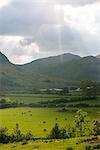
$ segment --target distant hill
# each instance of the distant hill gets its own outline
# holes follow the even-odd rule
[[[35,89],[46,88],[51,88],[56,87],[54,88],[69,86],[76,85],[78,84],[80,80],[90,79],[93,80],[100,81],[100,59],[96,58],[98,57],[89,56],[81,58],[80,56],[74,55],[69,53],[57,56],[50,57],[36,60],[24,65],[15,65],[11,63],[5,55],[0,52],[0,90],[6,91],[7,89],[8,91],[11,90],[20,91],[27,90],[31,91]]]
[[[64,54],[56,56],[49,57],[35,60],[31,62],[21,66],[25,67],[23,68],[28,67],[35,67],[36,69],[37,66],[41,66],[54,65],[61,64],[65,62],[71,61],[72,60],[76,60],[82,58],[80,56],[71,54],[72,53],[66,53],[68,54]]]
[[[61,78],[68,81],[69,79],[70,81],[74,80],[76,81],[88,79],[95,80],[100,80],[100,61],[96,57],[90,56],[84,57],[82,58],[79,56],[71,54],[67,53],[69,54],[64,54],[59,56],[51,57],[37,60],[32,62],[28,64],[23,65],[22,67],[28,71],[33,71],[46,75],[50,76],[55,77]]]
[[[97,55],[96,58],[100,58],[100,55]]]

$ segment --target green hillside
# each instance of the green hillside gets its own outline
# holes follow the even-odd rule
[[[34,61],[28,64],[23,65],[20,67],[30,72],[30,70],[33,71],[40,73],[44,75],[60,78],[69,81],[77,81],[89,79],[99,81],[100,79],[100,60],[98,58],[91,56],[84,57],[82,58],[76,55],[70,54],[68,53],[63,55],[52,57],[41,59]]]
[[[97,57],[90,56],[82,58],[79,56],[71,54],[65,54],[57,56],[41,59],[36,60],[24,65],[16,65],[12,64],[4,54],[0,53],[0,91],[25,91],[33,91],[34,89],[47,88],[59,88],[67,86],[73,86],[78,85],[79,81],[82,80],[89,79],[93,80],[100,81],[100,59],[96,58]]]

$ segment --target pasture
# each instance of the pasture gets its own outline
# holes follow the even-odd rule
[[[24,103],[26,104],[33,103],[42,102],[40,101],[44,102],[42,101],[54,100],[62,98],[65,98],[66,96],[57,95],[53,94],[27,94],[23,93],[25,94],[5,94],[4,97],[8,97],[10,100]]]
[[[0,127],[7,127],[8,129],[8,133],[12,133],[14,128],[15,128],[16,123],[18,123],[22,133],[26,133],[27,131],[32,130],[31,131],[35,138],[46,138],[47,136],[50,132],[56,122],[59,124],[60,128],[63,127],[67,129],[70,126],[74,126],[75,113],[74,111],[70,112],[71,111],[65,112],[60,112],[59,110],[63,109],[61,108],[38,108],[22,107],[18,107],[16,108],[12,108],[0,109]],[[53,149],[62,150],[67,150],[67,147],[73,147],[74,150],[85,150],[86,144],[90,144],[84,142],[77,144],[82,138],[80,137],[81,138],[77,138],[54,140],[43,140],[29,141],[24,145],[23,146],[22,142],[5,144],[0,144],[0,150],[27,150],[33,150],[31,149],[38,150],[49,150]],[[51,94],[10,94],[4,96],[12,101],[14,101],[21,102],[27,104],[32,103],[36,103],[46,101],[44,102],[49,101],[68,98],[68,96],[64,96]],[[88,114],[88,118],[91,122],[90,127],[92,125],[92,121],[97,118],[100,118],[100,107],[85,107],[80,109],[87,112]],[[89,100],[81,101],[81,103],[94,104],[100,104],[100,97],[99,97],[95,100]],[[71,104],[75,104],[79,103],[79,101],[75,102],[75,101],[71,102],[67,102]],[[70,110],[77,110],[81,108],[67,108]]]
[[[22,108],[16,108],[0,109],[0,126],[3,127],[7,127],[9,129],[8,132],[11,132],[15,126],[16,123],[19,123],[20,128],[22,132],[28,132],[26,131],[31,130],[34,136],[37,137],[46,137],[46,136],[50,131],[52,127],[53,127],[56,122],[61,126],[59,127],[68,127],[69,125],[73,126],[75,114],[75,112],[59,112],[57,111],[61,108],[33,108],[26,107]],[[95,108],[91,107],[93,108],[83,108],[84,111],[88,112],[90,120],[92,121],[94,119],[98,118],[100,116],[100,112],[99,108]],[[46,129],[46,131],[43,130]],[[76,108],[71,108],[74,109]],[[70,107],[69,109],[71,109]]]

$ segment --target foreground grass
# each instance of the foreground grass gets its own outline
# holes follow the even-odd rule
[[[91,143],[87,142],[81,142],[86,138],[82,137],[84,138],[76,138],[61,140],[45,140],[29,141],[27,144],[23,145],[20,141],[19,143],[7,144],[1,144],[0,146],[0,150],[55,150],[53,149],[58,150],[65,150],[69,147],[71,147],[75,150],[85,150],[86,145],[90,145],[92,146],[97,144],[99,144],[95,142]],[[97,150],[99,150],[98,148]],[[99,138],[100,140],[100,137]]]

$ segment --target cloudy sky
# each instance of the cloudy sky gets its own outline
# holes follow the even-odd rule
[[[83,56],[90,55],[96,55],[100,54],[100,0],[0,0],[0,51],[4,53],[10,60],[10,61],[14,63],[21,64],[29,62],[35,59],[65,53],[69,53],[69,52]]]

